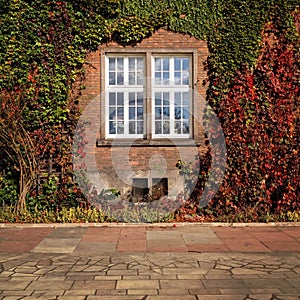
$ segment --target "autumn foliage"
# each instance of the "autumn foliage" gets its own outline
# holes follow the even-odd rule
[[[261,220],[269,214],[280,214],[299,211],[300,206],[299,197],[299,60],[299,52],[294,41],[289,41],[284,34],[280,34],[274,24],[270,23],[265,27],[261,51],[255,68],[251,71],[246,65],[239,70],[231,84],[227,96],[222,99],[218,108],[218,116],[223,128],[226,139],[227,155],[227,167],[225,177],[218,193],[210,202],[206,212],[212,212],[214,220],[225,214],[242,215],[241,219],[246,220],[248,213],[249,220]],[[203,184],[200,179],[198,186]],[[199,199],[199,195],[195,199]]]
[[[209,86],[207,100],[222,125],[226,141],[226,172],[219,190],[204,210],[198,206],[213,160],[209,154],[198,161],[195,170],[200,166],[200,174],[194,174],[198,182],[184,213],[194,215],[196,220],[216,220],[227,215],[243,216],[239,220],[263,220],[269,214],[282,214],[299,211],[299,63],[300,59],[299,38],[299,0],[261,1],[232,0],[224,1],[183,1],[179,0],[127,1],[41,1],[0,1],[2,16],[0,23],[0,87],[0,200],[3,205],[15,205],[18,211],[26,211],[26,206],[34,211],[46,209],[56,210],[66,206],[81,205],[85,200],[73,179],[72,154],[83,156],[84,134],[79,130],[79,148],[72,149],[73,136],[80,113],[78,103],[83,86],[85,57],[89,53],[108,41],[113,40],[122,44],[131,45],[148,36],[158,27],[165,26],[172,31],[189,34],[200,39],[207,40],[210,52],[208,63]],[[50,171],[50,165],[55,164],[60,175],[59,181]],[[267,22],[262,37],[259,55],[258,49],[262,27]],[[298,14],[291,20],[291,12],[298,10]],[[41,174],[45,177],[43,182],[38,178]]]

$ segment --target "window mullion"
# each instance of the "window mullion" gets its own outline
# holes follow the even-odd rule
[[[128,61],[128,57],[124,57],[124,85],[127,85],[125,86],[129,85],[129,70]]]
[[[170,88],[169,95],[169,100],[170,118],[170,133],[171,135],[174,134],[174,93]],[[170,57],[170,71],[169,69],[170,75],[170,85],[173,86],[175,85],[174,70],[174,57]]]
[[[124,134],[127,135],[129,134],[129,91],[123,91],[124,95]]]
[[[169,85],[173,85],[172,86],[175,84],[174,71],[174,57],[170,57],[170,70],[169,68],[170,76],[170,80]]]
[[[174,134],[174,121],[175,117],[174,110],[174,102],[175,98],[174,98],[175,96],[174,91],[170,90],[169,92],[170,96],[169,106],[170,112],[170,134]]]
[[[124,134],[125,136],[129,134],[129,111],[128,98],[129,94],[128,90],[123,90],[124,96]],[[124,57],[124,85],[127,86],[129,85],[129,75],[128,57]]]
[[[144,68],[145,66],[145,73],[144,73],[146,77],[144,81],[144,89],[145,101],[144,122],[144,135],[148,139],[152,139],[153,123],[153,119],[154,105],[152,101],[154,95],[153,88],[153,79],[155,75],[155,72],[154,59],[149,51],[146,54]]]
[[[134,80],[135,80],[135,84],[138,84],[138,60],[139,59],[135,58],[135,71],[134,69],[135,73]]]

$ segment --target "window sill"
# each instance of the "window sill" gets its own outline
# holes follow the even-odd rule
[[[189,139],[154,139],[150,140],[144,139],[98,139],[96,143],[97,147],[152,147],[188,147],[203,146],[203,141],[199,140]]]

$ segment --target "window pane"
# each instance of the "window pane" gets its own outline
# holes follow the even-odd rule
[[[124,123],[122,122],[117,122],[117,134],[124,134]]]
[[[174,84],[177,85],[189,85],[189,58],[185,57],[186,58],[174,58]]]
[[[143,120],[143,114],[144,110],[143,112],[143,107],[138,107],[137,110],[137,119],[141,120],[142,118]]]
[[[124,71],[124,58],[117,58],[117,70],[120,71]]]
[[[162,132],[162,122],[160,121],[156,121],[155,124],[155,134],[161,134]]]
[[[130,119],[128,133],[131,134],[142,134],[143,132],[144,109],[143,104],[143,93],[139,92],[129,92],[128,98],[129,102],[129,121]],[[140,105],[137,104],[139,103]]]
[[[119,106],[117,109],[117,119],[120,120],[124,120],[124,108],[122,107],[120,108]]]
[[[168,107],[164,107],[163,111],[164,119],[169,119],[170,115],[170,109]]]
[[[110,120],[114,120],[116,117],[116,112],[115,108],[109,108],[109,118]]]
[[[161,93],[155,93],[155,105],[157,106],[161,105]]]
[[[115,75],[117,73],[113,72],[109,72],[109,85],[115,85],[116,84]]]
[[[133,72],[129,72],[129,85],[135,85],[135,73]]]
[[[189,93],[188,92],[184,92],[183,94],[182,92],[183,98],[183,105],[185,106],[189,106],[190,99],[189,98]]]
[[[129,77],[129,85],[141,85],[143,84],[144,68],[144,59],[142,58],[128,58]]]
[[[144,78],[143,72],[138,72],[137,75],[137,85],[143,85],[143,76]]]
[[[183,114],[182,118],[185,119],[189,119],[189,111],[187,109],[183,109]]]
[[[169,58],[164,58],[163,61],[163,69],[164,71],[168,71],[169,69]]]
[[[163,93],[164,105],[166,104],[169,104],[169,92],[165,92]]]
[[[181,59],[179,58],[175,58],[174,61],[174,67],[175,71],[179,71],[177,70],[181,71]]]
[[[143,93],[139,93],[141,92],[137,93],[137,103],[139,106],[143,106]]]
[[[185,72],[183,72],[182,75],[182,84],[185,85],[189,85],[189,73]]]
[[[184,121],[183,124],[183,132],[184,134],[188,134],[189,132],[189,122],[188,121]]]
[[[175,107],[175,112],[174,116],[175,114],[175,119],[181,119],[181,108],[177,107]]]
[[[116,134],[115,122],[111,121],[109,123],[109,133],[112,134]]]
[[[161,112],[161,108],[160,107],[156,107],[155,110],[155,119],[161,119],[161,114],[162,116]]]
[[[135,127],[135,122],[133,121],[134,122],[130,121],[129,124],[129,134],[135,134],[135,130],[136,132]]]
[[[158,85],[164,84],[168,85],[169,84],[170,76],[170,59],[168,58],[155,58],[155,76],[154,74],[155,80],[155,84]]]
[[[136,114],[135,111],[135,107],[130,107],[129,110],[129,118],[130,120],[135,119]]]
[[[169,83],[170,73],[168,72],[163,72],[163,84],[168,85]]]
[[[129,97],[128,95],[129,101],[129,105],[135,105],[135,93],[133,92],[129,92]]]
[[[161,78],[161,73],[159,72],[155,72],[155,85],[160,85],[162,81]]]
[[[142,121],[138,121],[137,124],[137,132],[135,133],[139,134],[143,134],[143,122]]]
[[[181,122],[180,121],[176,121],[175,124],[175,134],[181,134],[182,133],[181,128]]]
[[[183,58],[182,61],[182,70],[189,70],[189,58]]]
[[[170,125],[169,121],[164,121],[163,124],[163,134],[170,134]]]
[[[137,58],[137,70],[139,71],[143,71],[144,67],[144,59],[142,58]]]
[[[124,105],[124,94],[122,93],[118,93],[117,96],[117,105]]]
[[[135,58],[129,58],[128,60],[129,64],[128,62],[129,67],[129,71],[135,71]]]
[[[174,95],[175,105],[181,105],[181,93],[176,92]]]
[[[155,120],[169,120],[170,118],[170,104],[169,100],[170,96],[169,92],[165,92],[161,93],[157,92],[156,94],[155,92]],[[157,127],[156,131],[161,131],[161,135],[163,133],[162,130],[162,126],[157,124],[156,127]],[[164,132],[166,131],[164,128]]]
[[[116,97],[115,93],[109,93],[109,105],[115,105],[116,103]]]
[[[119,72],[118,74],[117,72],[117,85],[124,85],[124,73]]]
[[[155,58],[155,71],[161,71],[161,59],[159,58]]]
[[[111,71],[115,71],[116,66],[115,63],[115,58],[109,58],[109,70]]]
[[[174,81],[176,85],[180,85],[181,83],[181,73],[179,72],[175,72],[174,75]]]

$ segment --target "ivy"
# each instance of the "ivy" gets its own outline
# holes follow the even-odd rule
[[[298,67],[299,55],[297,44],[287,38],[273,22],[267,24],[263,32],[263,38],[261,51],[255,67],[251,71],[247,65],[237,71],[227,95],[221,102],[219,107],[218,116],[221,123],[226,137],[227,153],[227,171],[222,185],[219,192],[211,203],[215,212],[228,211],[242,211],[250,207],[254,216],[259,220],[261,215],[299,211],[299,185],[298,170],[299,160],[297,131],[299,130],[299,71]]]
[[[102,44],[113,40],[124,45],[132,45],[147,37],[157,29],[163,27],[176,32],[185,33],[208,42],[210,53],[207,66],[210,84],[207,95],[208,102],[221,119],[225,116],[223,124],[229,144],[244,151],[240,144],[234,142],[239,134],[227,131],[230,125],[227,120],[242,122],[246,135],[252,135],[257,113],[264,115],[266,123],[264,129],[269,134],[274,128],[270,110],[277,116],[291,105],[283,100],[283,95],[290,97],[287,91],[293,83],[287,79],[295,76],[296,70],[283,68],[281,73],[274,73],[274,68],[280,68],[276,61],[285,65],[290,62],[278,54],[281,50],[287,58],[292,53],[287,51],[292,44],[294,54],[299,52],[299,38],[292,13],[298,5],[298,0],[268,0],[264,1],[224,0],[102,0],[43,1],[39,0],[9,0],[0,2],[0,87],[1,91],[0,108],[0,146],[1,164],[13,171],[3,182],[14,180],[13,189],[19,187],[19,208],[26,208],[25,197],[45,198],[34,195],[36,188],[36,177],[28,175],[28,184],[19,180],[24,172],[34,163],[33,170],[50,158],[65,171],[61,191],[57,191],[57,206],[65,202],[69,195],[81,197],[71,179],[72,171],[69,165],[71,159],[70,150],[74,130],[80,113],[78,105],[81,84],[84,80],[83,67],[87,53],[95,50]],[[261,53],[261,44],[264,38],[261,33],[265,25],[273,23],[281,40],[288,49],[277,49],[274,58]],[[294,146],[287,136],[280,137],[280,133],[272,141],[280,151],[272,153],[272,157],[293,157]],[[239,84],[248,91],[252,89],[254,94],[261,99],[259,112],[255,103],[249,101],[250,93],[241,101],[241,95],[234,91]],[[229,167],[243,173],[244,167],[234,161],[238,154],[234,151],[228,156]],[[241,72],[241,78],[246,78],[251,73],[255,78],[252,88],[246,85],[250,82],[237,82],[236,73]],[[247,143],[248,151],[257,151],[261,142],[249,139]],[[283,123],[282,130],[290,130],[295,122],[289,119]],[[281,91],[276,81],[285,81],[287,90]],[[280,99],[281,111],[276,108],[273,99]],[[16,132],[14,143],[10,143],[9,136]],[[252,177],[261,180],[261,170]],[[241,195],[243,191],[232,191],[230,195]],[[248,66],[247,72],[239,71],[244,65]],[[19,162],[20,156],[24,162],[20,170]],[[253,161],[251,170],[259,167]],[[236,111],[232,111],[232,103],[236,104]],[[266,73],[275,75],[267,78]],[[290,195],[287,188],[284,195]],[[275,189],[269,185],[268,190]]]

